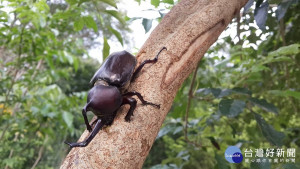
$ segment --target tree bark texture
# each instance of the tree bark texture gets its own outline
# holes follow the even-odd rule
[[[163,122],[172,105],[176,93],[184,81],[195,68],[202,57],[205,53],[231,21],[234,16],[240,13],[240,9],[244,6],[247,0],[183,0],[174,6],[152,33],[137,55],[138,65],[144,60],[154,58],[158,51],[165,46],[168,50],[161,53],[156,64],[149,64],[144,67],[135,81],[130,86],[128,91],[135,91],[139,92],[143,95],[145,100],[162,105],[160,109],[150,106],[142,106],[139,100],[130,123],[125,122],[124,118],[129,108],[128,106],[121,107],[112,125],[101,130],[88,146],[83,148],[73,148],[69,153],[62,164],[60,168],[76,168],[80,169],[89,168],[131,169],[136,168],[141,168]],[[86,130],[78,141],[82,141],[89,135]]]

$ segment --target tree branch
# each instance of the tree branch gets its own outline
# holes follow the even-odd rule
[[[130,86],[129,91],[135,91],[139,92],[143,95],[145,100],[160,104],[162,108],[158,109],[152,106],[143,106],[138,103],[131,122],[127,123],[124,119],[125,114],[128,110],[128,106],[121,108],[111,127],[108,127],[100,131],[89,145],[83,148],[73,148],[68,155],[61,166],[63,168],[141,168],[146,157],[172,104],[177,91],[189,74],[196,68],[197,64],[208,49],[217,39],[220,34],[236,15],[248,0],[230,0],[226,1],[212,0],[182,0],[167,14],[153,32],[140,50],[137,56],[138,63],[154,57],[157,52],[164,46],[167,47],[168,51],[163,51],[159,57],[158,62],[152,65],[147,65],[141,72],[139,76]],[[89,134],[86,130],[78,141],[82,141]]]
[[[184,135],[186,142],[193,145],[197,147],[201,147],[202,146],[201,144],[194,141],[191,141],[188,137],[188,120],[191,103],[191,100],[194,96],[194,85],[196,78],[197,72],[199,65],[199,63],[198,63],[195,71],[194,72],[188,95],[188,99],[187,106],[185,114],[185,120]]]
[[[32,169],[34,169],[36,167],[40,160],[42,156],[44,150],[44,146],[41,146],[39,149],[38,156],[33,165],[31,168]]]

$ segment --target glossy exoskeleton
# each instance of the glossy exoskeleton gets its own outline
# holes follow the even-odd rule
[[[145,64],[152,63],[156,63],[158,59],[159,54],[166,48],[164,46],[158,53],[154,59],[150,60],[146,60],[139,65],[134,73],[134,69],[137,61],[135,57],[131,54],[126,51],[117,52],[110,54],[103,64],[94,75],[90,82],[95,86],[89,91],[88,95],[87,102],[82,111],[82,113],[88,131],[91,132],[87,139],[82,142],[76,143],[70,143],[64,142],[72,148],[75,147],[83,147],[87,146],[99,131],[105,125],[111,125],[116,115],[118,110],[121,106],[125,104],[129,104],[130,106],[129,110],[125,118],[126,121],[129,122],[137,103],[136,99],[132,98],[132,96],[137,96],[143,105],[151,105],[160,108],[160,105],[149,102],[144,100],[141,94],[137,92],[128,92],[126,91],[129,85],[137,76]],[[88,111],[92,111],[98,118],[92,124],[96,123],[93,129],[89,123],[86,115]]]

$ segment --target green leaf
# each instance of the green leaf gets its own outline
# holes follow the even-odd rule
[[[120,21],[118,22],[122,22],[120,23],[125,24],[125,21],[123,17],[118,11],[112,10],[105,10],[104,12],[112,16],[118,20]]]
[[[267,111],[272,112],[276,114],[278,114],[278,110],[277,109],[273,104],[269,103],[264,99],[250,98],[249,100],[256,105],[261,108]]]
[[[244,7],[244,14],[247,13],[251,6],[253,5],[254,1],[255,0],[249,0],[245,6]]]
[[[69,53],[66,51],[64,51],[64,56],[67,60],[70,65],[72,65],[74,60],[73,61],[73,56]]]
[[[183,127],[181,126],[177,126],[179,127],[176,127],[173,133],[173,135],[174,135],[182,131],[183,129]]]
[[[174,125],[166,125],[165,127],[161,128],[156,138],[157,139],[161,138],[162,137],[170,132],[175,131],[177,127]]]
[[[67,3],[71,5],[73,5],[77,4],[77,0],[66,0]]]
[[[206,96],[207,95],[211,93],[211,89],[209,88],[201,88],[197,90],[196,93],[199,94]]]
[[[211,88],[211,90],[210,88],[211,92],[214,96],[215,97],[217,98],[221,92],[221,89],[217,88]]]
[[[231,89],[225,89],[213,88],[209,88],[206,92],[210,90],[210,91],[214,96],[216,98],[220,98],[230,95],[232,93]]]
[[[34,115],[38,113],[40,109],[37,107],[33,106],[30,108],[33,114]]]
[[[279,132],[277,131],[263,119],[263,117],[258,114],[253,112],[255,116],[255,118],[258,124],[259,125],[262,132],[262,133],[267,140],[271,143],[277,146],[282,146],[283,144],[283,140],[285,136],[283,132]]]
[[[300,92],[293,91],[289,90],[288,90],[284,92],[286,93],[285,94],[288,96],[291,96],[297,99],[300,99]]]
[[[84,22],[88,28],[92,28],[96,34],[98,32],[98,28],[96,23],[93,18],[94,17],[89,16],[86,16],[82,17],[84,21]]]
[[[297,0],[283,0],[278,6],[278,7],[275,13],[276,13],[277,20],[280,21],[284,16],[287,10],[293,3],[297,3]]]
[[[83,29],[84,25],[84,21],[82,17],[79,18],[79,19],[74,22],[74,29],[75,31],[79,31]]]
[[[240,114],[243,110],[245,106],[245,102],[240,100],[226,99],[224,99],[220,101],[219,106],[219,110],[221,114],[226,116],[229,117],[235,117]]]
[[[236,87],[237,88],[233,88],[232,91],[236,93],[245,94],[250,95],[253,93],[251,91],[246,88],[242,88]]]
[[[118,40],[122,45],[123,47],[123,39],[121,34],[116,30],[109,26],[106,27],[109,29],[110,33],[111,32],[115,35]]]
[[[172,0],[163,0],[163,3],[167,3],[173,5],[174,5],[174,1]]]
[[[13,168],[15,163],[16,163],[19,161],[13,158],[6,158],[8,159],[4,159],[3,162],[3,163],[9,167],[9,168]]]
[[[63,112],[63,119],[67,125],[68,127],[72,127],[74,117],[70,112],[64,111]]]
[[[53,70],[55,69],[52,57],[51,56],[47,56],[46,59],[46,61],[49,67]]]
[[[104,42],[103,51],[102,50],[103,55],[103,59],[104,61],[109,54],[110,52],[110,47],[107,41],[107,38],[105,37],[103,38]]]
[[[44,28],[46,25],[46,16],[45,18],[42,14],[39,18],[39,21],[40,27]]]
[[[151,0],[151,5],[154,5],[152,6],[158,7],[160,3],[160,0]]]
[[[215,154],[215,159],[217,163],[214,169],[230,169],[229,163],[225,160],[224,155],[220,155],[216,153]]]
[[[289,57],[285,56],[281,56],[279,57],[275,57],[277,58],[270,57],[268,58],[264,61],[261,63],[263,64],[277,62],[291,62],[294,60]]]
[[[146,34],[149,30],[150,30],[152,26],[152,21],[154,20],[151,19],[143,18],[142,23]]]
[[[89,1],[90,0],[81,0],[79,1],[77,6],[79,7],[82,3]]]
[[[47,5],[46,1],[41,1],[34,3],[34,6],[38,8],[37,9],[41,12],[49,11],[49,8],[50,10],[48,3]]]
[[[80,15],[80,13],[79,12],[75,12],[75,13],[70,10],[62,12],[60,11],[58,12],[53,15],[53,18],[58,19],[67,19],[75,17],[79,17]]]
[[[230,89],[222,89],[218,96],[216,97],[219,98],[225,97],[231,94],[232,92],[232,90]]]
[[[300,44],[292,44],[292,45],[280,47],[280,48],[274,51],[269,53],[268,56],[274,57],[275,56],[290,55],[294,55],[299,53],[300,52],[299,47],[300,49]]]
[[[73,66],[76,72],[78,70],[79,64],[79,59],[77,57],[73,56]]]
[[[251,73],[259,72],[267,70],[270,70],[270,68],[262,65],[257,64],[259,65],[253,65],[253,68],[252,66],[250,72],[251,70]]]
[[[113,0],[98,0],[105,3],[116,8],[117,8],[116,2]]]
[[[269,4],[267,0],[266,2],[265,2],[258,6],[256,6],[254,14],[254,17],[257,25],[260,29],[265,30],[265,25],[267,18]]]
[[[272,90],[267,92],[274,95],[282,96],[287,97],[285,96],[290,96],[296,98],[296,99],[300,99],[300,92],[293,91],[289,90],[284,91],[276,90]]]

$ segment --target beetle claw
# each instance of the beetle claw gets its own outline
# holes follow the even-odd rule
[[[160,109],[160,104],[149,103],[147,104],[155,107],[159,109]]]
[[[74,148],[73,147],[72,143],[70,143],[66,141],[63,142],[68,145],[69,145],[70,148]]]
[[[160,109],[160,105],[158,104],[154,104],[154,106],[158,108],[159,109]]]
[[[125,117],[125,121],[128,122],[130,122],[131,121],[130,117]]]

